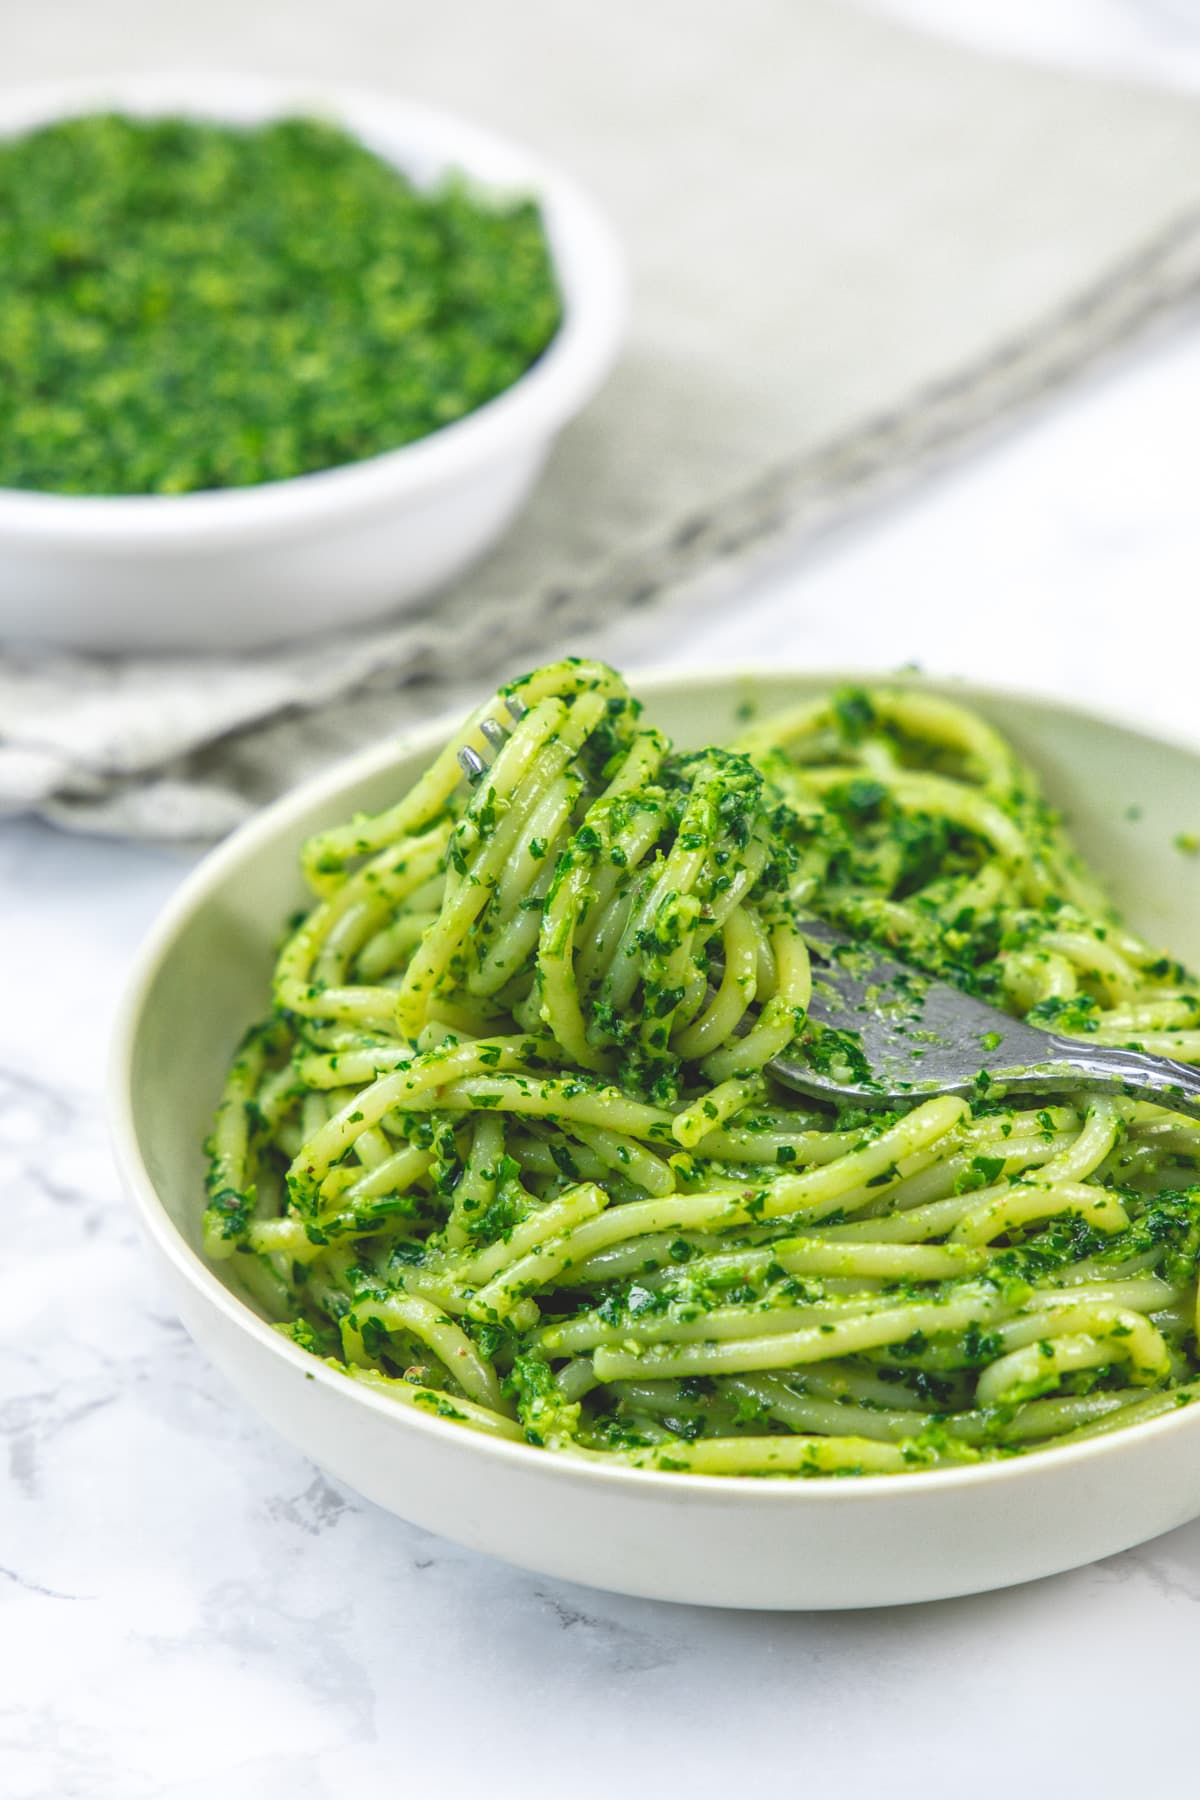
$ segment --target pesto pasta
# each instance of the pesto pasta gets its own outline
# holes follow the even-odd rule
[[[271,1015],[249,1032],[234,1058],[211,1137],[205,1247],[288,1337],[353,1381],[483,1433],[605,1463],[715,1475],[838,1476],[903,1472],[1012,1456],[1153,1417],[1199,1394],[1200,1124],[1123,1096],[927,1098],[888,1112],[802,1099],[772,1080],[771,1058],[818,1053],[805,1027],[811,975],[800,918],[817,914],[1035,1023],[1200,1063],[1200,984],[1173,960],[1144,944],[1113,916],[1029,771],[982,718],[914,687],[839,691],[753,726],[732,746],[682,753],[645,722],[620,676],[602,664],[571,660],[535,672],[488,701],[394,806],[315,836],[302,856],[314,900],[279,951]],[[487,766],[472,785],[457,761],[465,745]],[[513,720],[503,739],[483,722]]]

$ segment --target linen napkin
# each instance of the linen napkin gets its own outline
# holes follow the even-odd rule
[[[1200,284],[1200,110],[1186,99],[1007,64],[925,38],[837,0],[614,0],[599,8],[564,0],[441,0],[435,9],[411,0],[208,1],[203,8],[162,8],[150,0],[111,0],[101,9],[43,0],[7,50],[0,85],[110,67],[114,41],[140,66],[229,66],[314,79],[359,82],[465,111],[558,159],[601,200],[626,243],[634,272],[634,319],[626,354],[608,388],[563,438],[533,502],[503,544],[448,595],[369,629],[239,657],[109,658],[9,652],[0,666],[0,808],[34,810],[81,829],[183,839],[215,835],[314,765],[583,637],[603,649],[604,627],[638,607],[674,607],[682,630],[694,583],[740,579],[765,546],[831,518],[920,472],[1193,299]]]

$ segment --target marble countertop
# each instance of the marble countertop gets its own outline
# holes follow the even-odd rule
[[[109,1023],[129,960],[149,922],[190,865],[184,854],[62,836],[31,823],[0,829],[0,939],[8,948],[0,1023],[0,1420],[9,1450],[9,1481],[0,1492],[0,1793],[8,1800],[330,1800],[344,1792],[514,1796],[547,1784],[577,1800],[634,1790],[714,1795],[769,1781],[775,1791],[864,1791],[877,1780],[896,1796],[961,1792],[981,1800],[1025,1790],[1111,1795],[1194,1780],[1194,1669],[1200,1602],[1200,1522],[1094,1567],[1000,1594],[906,1609],[838,1615],[754,1615],[678,1608],[584,1591],[507,1568],[398,1522],[325,1477],[249,1414],[188,1340],[155,1282],[116,1184],[106,1146],[101,1087]],[[781,562],[735,602],[696,610],[684,659],[923,666],[1067,694],[1200,740],[1196,419],[1200,409],[1200,332],[1181,332],[1133,357],[922,492]],[[636,667],[680,656],[651,619],[605,645]]]

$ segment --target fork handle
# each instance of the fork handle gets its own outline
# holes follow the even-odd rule
[[[1200,1119],[1200,1069],[1162,1056],[1119,1046],[1091,1045],[1080,1039],[1071,1039],[1048,1033],[1048,1056],[1038,1068],[1018,1071],[1011,1077],[999,1076],[996,1083],[1007,1092],[1024,1090],[1046,1092],[1056,1087],[1118,1091]]]

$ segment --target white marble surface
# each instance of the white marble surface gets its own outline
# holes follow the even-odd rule
[[[9,947],[0,1018],[0,1416],[9,1449],[9,1480],[0,1491],[0,1794],[7,1800],[328,1800],[349,1790],[447,1799],[548,1789],[583,1800],[635,1791],[861,1793],[877,1781],[895,1795],[1080,1793],[1185,1792],[1195,1780],[1194,1689],[1200,1602],[1200,1523],[1100,1565],[1008,1593],[885,1613],[797,1616],[717,1614],[599,1595],[506,1569],[399,1523],[329,1481],[245,1411],[187,1340],[155,1285],[110,1171],[100,1087],[109,1020],[132,951],[188,859],[9,823],[0,832],[0,941]],[[1115,706],[1200,741],[1196,418],[1200,413],[1200,333],[1184,333],[1138,356],[925,492],[781,565],[733,604],[697,611],[686,659],[905,663],[1045,688]],[[608,647],[642,665],[677,655],[652,621]]]

